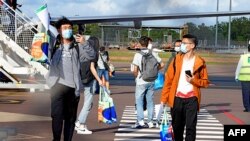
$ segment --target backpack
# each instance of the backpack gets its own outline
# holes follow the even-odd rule
[[[81,62],[80,65],[81,68],[80,69],[81,80],[82,84],[87,84],[93,80],[95,79],[90,69],[91,65],[91,61],[86,61],[88,62]]]
[[[150,49],[148,53],[145,53],[141,51],[140,54],[142,54],[141,67],[141,71],[140,69],[141,74],[140,78],[141,78],[145,81],[149,82],[153,82],[157,77],[158,71],[158,66],[159,64],[157,60],[153,55],[151,50]]]
[[[95,79],[92,73],[90,68],[91,66],[91,61],[88,61],[84,62],[80,62],[80,75],[82,84],[85,84],[86,85],[90,82]],[[75,48],[78,54],[78,58],[79,56],[79,46],[77,46],[79,45],[75,46]]]

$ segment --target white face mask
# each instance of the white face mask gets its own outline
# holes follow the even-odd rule
[[[181,51],[180,50],[180,47],[176,47],[173,49],[177,52]]]
[[[186,45],[187,44],[181,44],[180,51],[183,53],[187,53],[188,51]]]
[[[70,39],[72,37],[73,33],[72,29],[65,29],[67,30],[63,30],[62,33],[62,37],[65,39]]]

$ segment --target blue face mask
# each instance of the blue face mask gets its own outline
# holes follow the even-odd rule
[[[186,47],[186,44],[181,44],[180,51],[183,53],[187,53],[188,51]]]
[[[72,37],[73,33],[72,29],[65,29],[67,30],[63,30],[62,33],[62,37],[65,39],[70,39]]]

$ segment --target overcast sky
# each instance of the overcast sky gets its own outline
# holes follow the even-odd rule
[[[30,16],[34,17],[35,10],[45,3],[47,3],[49,12],[50,12],[52,17],[65,16],[99,16],[106,15],[104,16],[119,15],[130,15],[153,14],[170,14],[177,13],[210,12],[215,12],[217,5],[217,0],[17,0],[19,4],[23,4],[21,9]],[[187,22],[194,22],[197,24],[204,23],[207,25],[215,24],[215,18],[202,18],[198,19],[193,19],[173,20],[155,21],[143,22],[143,24],[152,25],[152,24],[157,25],[176,26],[180,26]],[[232,0],[232,11],[250,11],[250,0]],[[229,4],[230,0],[219,0],[219,11],[229,11]],[[229,19],[224,17],[225,18],[219,18],[219,21],[223,21]]]

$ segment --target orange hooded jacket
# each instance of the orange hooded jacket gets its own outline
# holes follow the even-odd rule
[[[165,80],[164,85],[162,91],[161,100],[164,104],[168,104],[168,106],[173,107],[174,103],[175,94],[177,93],[177,89],[180,75],[182,67],[183,59],[184,55],[182,54],[177,54],[175,60],[173,59],[169,66],[167,71],[165,74]],[[193,78],[191,82],[191,83],[193,86],[195,96],[198,98],[198,103],[200,108],[201,95],[200,88],[203,87],[208,87],[209,83],[206,65],[205,62],[200,56],[196,55],[195,56],[195,61],[193,69]],[[174,64],[175,61],[175,66]]]

